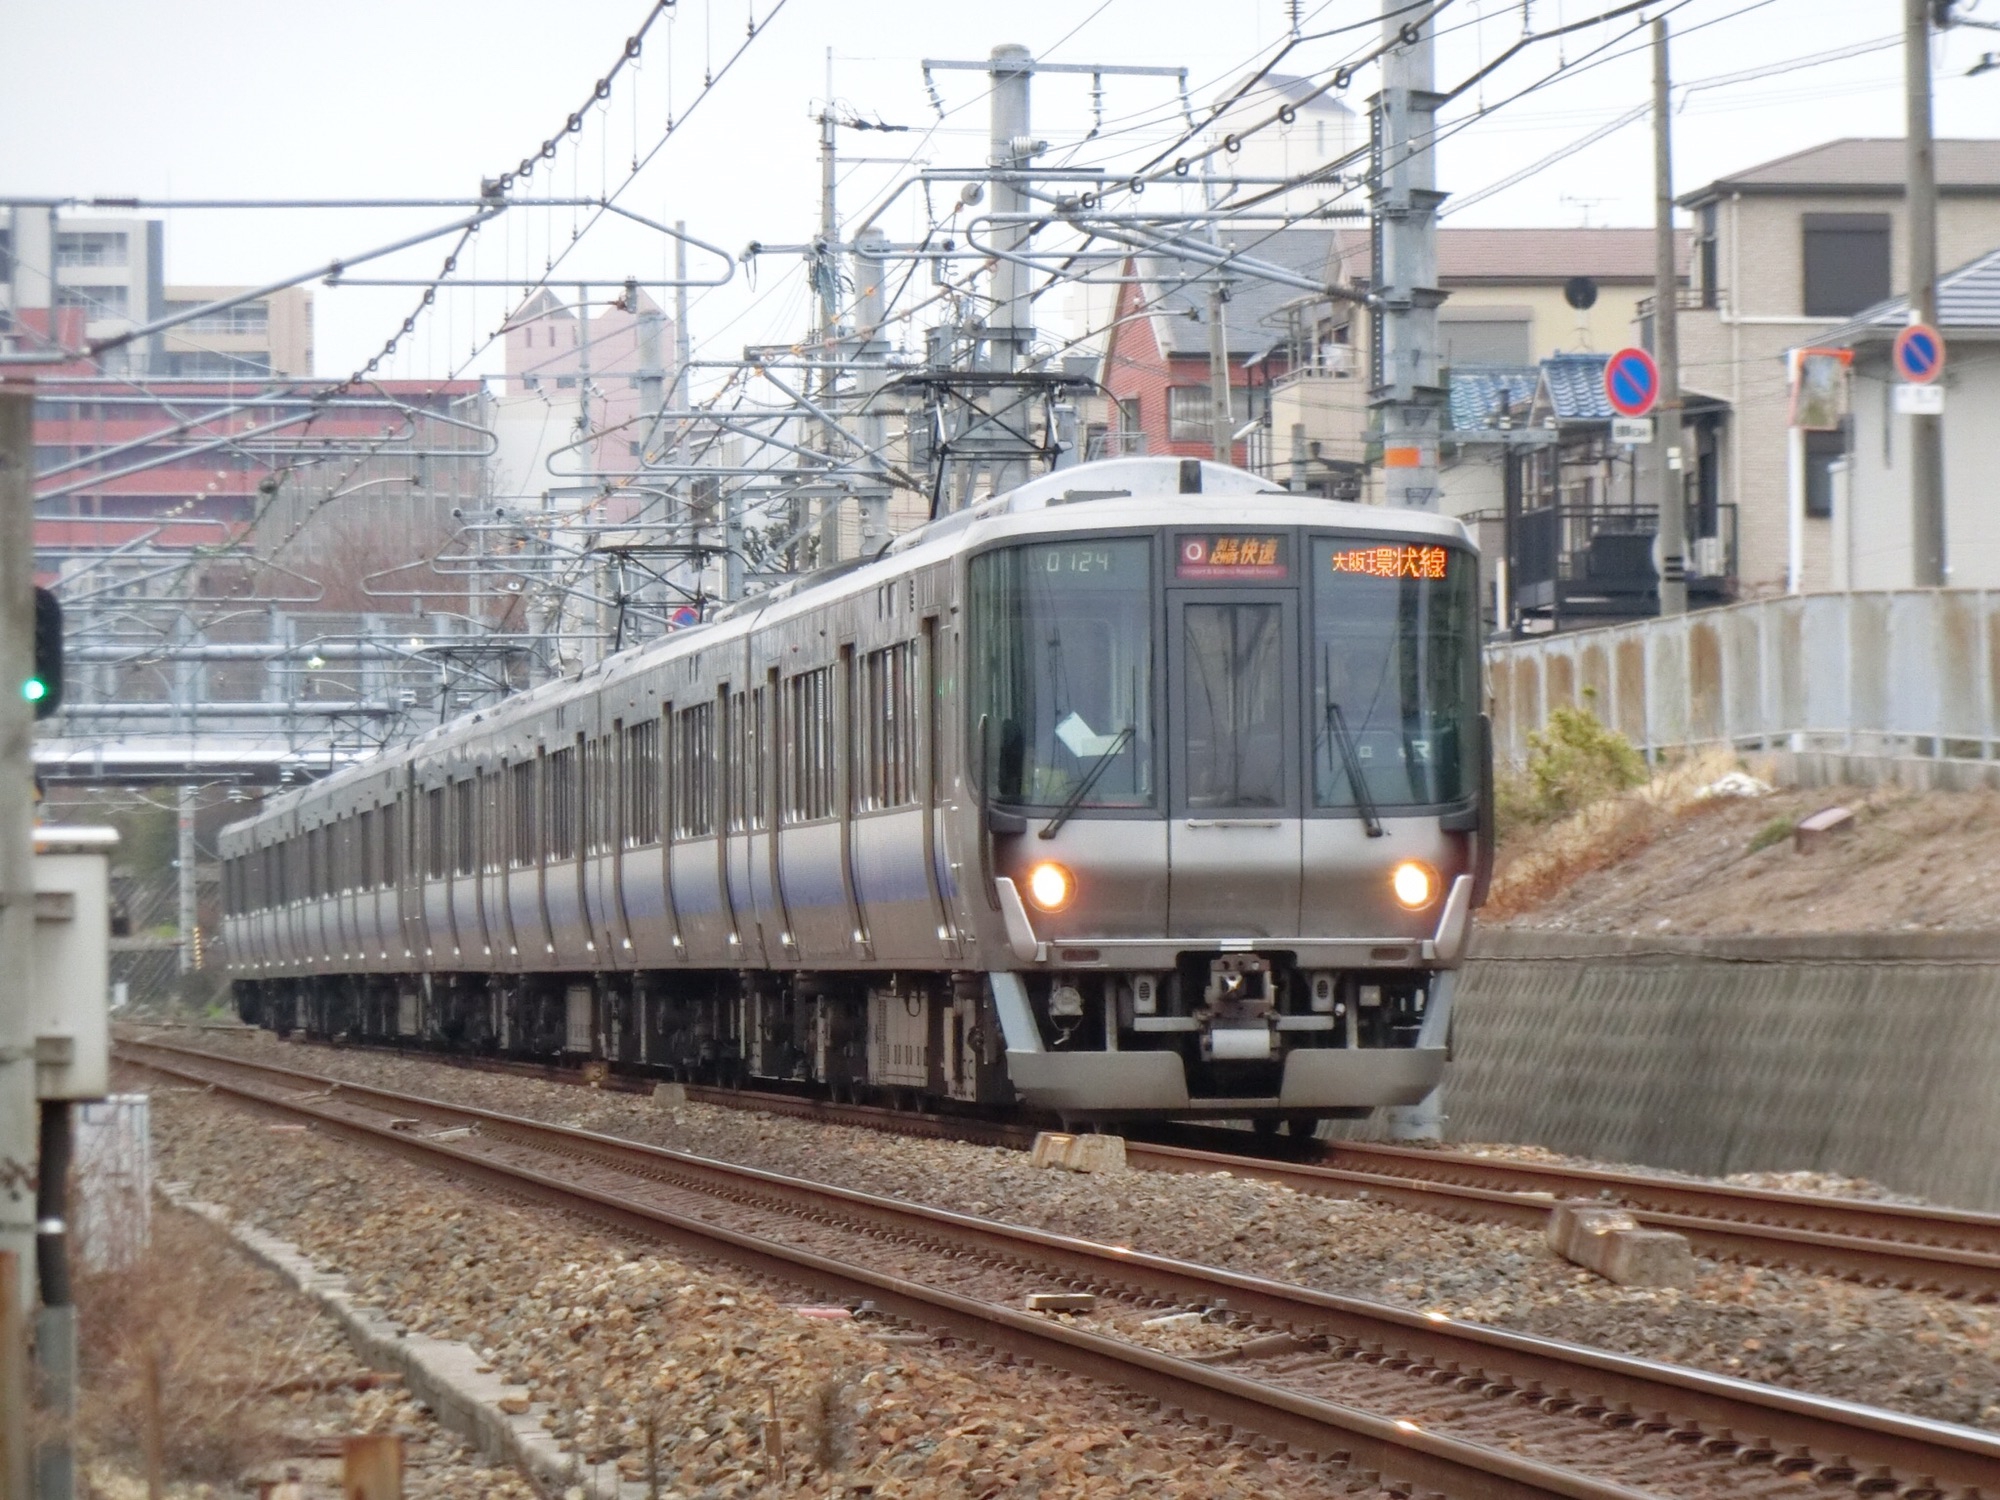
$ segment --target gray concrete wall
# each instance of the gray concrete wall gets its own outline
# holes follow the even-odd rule
[[[1899,1191],[1969,1208],[2000,1211],[2000,934],[1968,936],[1881,934],[1799,939],[1647,939],[1500,931],[1482,932],[1457,990],[1453,1064],[1446,1083],[1447,1140],[1533,1143],[1559,1151],[1701,1173],[1810,1169],[1868,1177]]]

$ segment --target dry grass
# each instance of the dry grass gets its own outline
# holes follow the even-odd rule
[[[1498,870],[1482,917],[1500,922],[1533,910],[1567,890],[1580,878],[1638,854],[1675,823],[1726,804],[1726,799],[1704,797],[1703,790],[1731,771],[1745,770],[1745,763],[1732,750],[1717,748],[1697,752],[1655,772],[1643,786],[1602,798],[1553,823],[1527,828],[1502,844]]]
[[[76,1282],[80,1344],[79,1453],[144,1473],[149,1434],[156,1433],[162,1473],[169,1480],[231,1482],[251,1467],[279,1458],[287,1446],[271,1396],[294,1388],[315,1386],[308,1342],[312,1322],[276,1314],[281,1294],[211,1228],[183,1212],[154,1213],[151,1251],[129,1270],[82,1276]]]

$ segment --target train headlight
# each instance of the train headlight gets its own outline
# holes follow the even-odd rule
[[[1046,912],[1059,912],[1069,905],[1075,890],[1074,878],[1066,867],[1053,861],[1043,861],[1032,867],[1027,876],[1027,889],[1029,898],[1036,907]]]
[[[1432,868],[1420,861],[1404,861],[1393,869],[1390,879],[1393,894],[1400,904],[1412,911],[1422,910],[1434,903],[1439,887],[1439,878]]]

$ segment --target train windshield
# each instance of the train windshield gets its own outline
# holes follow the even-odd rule
[[[982,735],[986,792],[997,801],[1036,806],[1146,807],[1154,804],[1153,696],[1155,675],[1153,545],[1149,539],[1088,539],[1011,547],[972,559],[972,660],[974,721]]]
[[[1311,543],[1311,602],[1310,711],[1314,803],[1321,808],[1357,808],[1356,778],[1366,789],[1370,803],[1383,807],[1453,803],[1472,795],[1477,785],[1478,644],[1476,563],[1471,554],[1434,545],[1371,542],[1359,537],[1315,537]]]

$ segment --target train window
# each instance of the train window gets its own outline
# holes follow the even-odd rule
[[[391,887],[398,885],[402,877],[402,854],[406,845],[404,799],[399,795],[387,810],[389,814],[385,824],[383,841],[383,885]]]
[[[305,893],[308,899],[317,899],[321,893],[321,882],[320,877],[322,832],[318,827],[308,831],[306,843],[306,868]]]
[[[598,803],[601,799],[602,777],[600,773],[601,741],[596,739],[586,739],[581,746],[582,790],[582,843],[586,855],[601,852],[601,833]]]
[[[910,805],[914,800],[918,726],[914,644],[905,642],[869,653],[860,662],[854,730],[854,803],[856,812]]]
[[[782,787],[784,821],[805,822],[831,816],[834,812],[835,786],[832,668],[823,667],[787,679],[783,686],[784,706]]]
[[[715,831],[713,703],[701,703],[677,712],[674,746],[674,833],[677,838],[706,837]]]
[[[510,864],[516,868],[530,867],[537,862],[537,809],[534,761],[525,761],[511,766],[512,816],[509,829],[510,841]]]
[[[1470,554],[1433,545],[1363,545],[1361,538],[1318,537],[1312,542],[1313,604],[1310,730],[1314,753],[1314,802],[1322,808],[1353,808],[1356,801],[1351,776],[1359,775],[1377,805],[1404,806],[1457,802],[1472,794],[1476,786],[1479,644],[1476,564]]]
[[[766,827],[766,805],[765,787],[769,755],[766,729],[768,690],[760,687],[731,694],[727,701],[727,740],[730,758],[725,769],[730,831],[745,831]]]
[[[476,816],[476,783],[469,777],[453,782],[452,810],[453,828],[453,875],[466,876],[475,872]]]
[[[496,873],[504,868],[505,846],[503,836],[505,805],[504,770],[494,769],[481,774],[479,866],[484,873]]]
[[[354,877],[352,883],[358,889],[371,889],[376,881],[375,841],[376,835],[376,811],[371,808],[359,814],[357,826],[357,845]]]
[[[428,790],[425,798],[427,862],[427,875],[433,879],[443,879],[447,872],[446,814],[445,788],[439,787]]]
[[[566,747],[549,753],[545,758],[544,804],[545,858],[555,861],[564,861],[576,858],[575,747]]]
[[[1059,806],[1089,783],[1079,807],[1143,807],[1154,805],[1154,690],[1153,565],[1151,540],[1090,538],[1005,548],[972,560],[970,651],[972,760],[985,756],[981,774],[990,795],[1002,802]]]
[[[624,774],[625,779],[623,840],[626,847],[638,847],[656,842],[659,838],[660,720],[651,719],[627,727],[624,732],[625,741]]]

